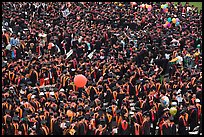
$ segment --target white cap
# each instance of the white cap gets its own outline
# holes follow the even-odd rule
[[[54,92],[50,92],[50,95],[53,96],[54,96]]]
[[[21,88],[20,93],[20,94],[24,94],[25,93]]]
[[[42,95],[43,97],[44,93],[42,92],[41,91],[39,95]]]
[[[200,99],[196,99],[195,101],[196,103],[200,103]]]
[[[31,98],[35,98],[35,95],[32,95]]]
[[[171,105],[173,106],[177,106],[177,102],[172,102]]]
[[[60,92],[64,92],[65,91],[62,87],[60,90]]]

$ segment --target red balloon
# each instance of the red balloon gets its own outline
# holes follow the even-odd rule
[[[84,75],[80,74],[78,76],[77,74],[74,78],[74,83],[76,86],[77,87],[84,87],[86,85],[87,81],[87,79]]]

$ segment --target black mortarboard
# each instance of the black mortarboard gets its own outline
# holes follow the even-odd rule
[[[111,109],[107,109],[106,112],[108,113],[112,113],[112,110]]]
[[[38,90],[37,92],[34,88],[32,94],[32,95],[36,95],[38,92]]]
[[[82,115],[77,118],[80,120],[84,118],[85,117]]]
[[[86,106],[88,107],[85,107],[85,111],[89,111],[90,110],[90,106]]]
[[[29,100],[25,97],[22,99],[25,101]]]
[[[54,91],[57,91],[59,89],[57,88],[55,86]]]
[[[115,85],[112,89],[113,91],[117,89]]]
[[[30,85],[33,83],[30,81],[28,81],[27,84]]]
[[[56,112],[57,111],[57,107],[52,107],[53,111]]]
[[[41,123],[42,124],[46,124],[48,122],[46,120],[42,120]]]
[[[87,113],[85,116],[86,121],[87,120],[91,119],[90,118],[90,117]]]
[[[184,109],[180,111],[180,114],[184,114],[185,113],[185,109]]]
[[[98,98],[98,94],[96,94],[95,93],[94,98]]]
[[[106,110],[106,107],[104,107],[100,108],[104,111]]]
[[[120,114],[121,112],[121,110],[119,109],[115,111],[117,112],[115,113]]]
[[[19,119],[16,115],[14,118],[13,116],[13,121],[14,121],[18,122],[19,120]]]
[[[101,110],[99,110],[98,113],[100,117],[102,116],[104,112]]]
[[[31,117],[36,117],[36,114],[34,112]]]
[[[90,116],[93,116],[94,114],[94,112],[92,110],[90,113]]]
[[[143,112],[144,117],[145,116],[149,116],[150,115],[148,111],[144,111],[146,112]]]
[[[139,84],[142,82],[140,80],[136,80],[136,83]]]
[[[136,112],[141,110],[141,108],[137,107],[135,107],[135,110]]]
[[[28,112],[29,110],[29,108],[24,108],[24,110]]]
[[[93,107],[94,106],[94,102],[91,102],[90,105],[90,107]]]
[[[119,82],[118,80],[118,84],[121,85],[124,83],[120,80]]]
[[[82,111],[83,110],[82,106],[79,106],[77,110],[80,111]]]
[[[25,87],[25,84],[23,83],[19,85],[22,87]]]

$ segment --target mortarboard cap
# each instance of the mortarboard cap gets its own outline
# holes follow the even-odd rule
[[[14,118],[13,116],[13,121],[18,122],[19,120],[19,119],[16,115]]]
[[[121,112],[121,110],[119,109],[115,111],[117,112],[115,113],[120,114]]]
[[[42,124],[46,124],[48,122],[46,120],[42,120],[41,123]]]

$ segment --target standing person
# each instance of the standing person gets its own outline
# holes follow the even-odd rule
[[[49,135],[50,134],[50,130],[49,129],[46,125],[46,120],[42,120],[41,123],[41,125],[38,135]]]
[[[149,112],[144,112],[143,115],[144,115],[144,119],[142,125],[142,135],[150,135],[150,124],[151,126],[150,121],[150,117]]]
[[[127,120],[128,119],[123,119],[119,125],[119,135],[129,135],[130,131],[130,126]]]
[[[185,114],[185,110],[182,110],[180,113],[179,121],[178,126],[178,131],[179,135],[188,135],[187,126],[187,122],[184,115]]]
[[[190,131],[193,131],[194,129],[198,124],[198,111],[196,107],[195,108],[193,101],[192,103],[192,99],[190,102],[190,106],[188,108],[189,119]]]
[[[170,120],[169,125],[170,131],[170,135],[177,135],[176,128],[176,124],[174,123],[174,119],[175,118],[171,117],[168,119]]]
[[[135,125],[132,125],[133,127],[132,135],[142,135],[142,126],[135,122],[133,124]]]
[[[151,128],[151,135],[155,135],[156,127],[157,119],[157,115],[155,106],[153,106],[153,107],[150,111],[150,115],[151,119],[150,117],[151,124],[154,126]]]
[[[166,117],[166,119],[162,126],[162,135],[176,135],[176,126],[174,122],[173,121],[173,117],[168,117],[170,118]]]
[[[22,133],[22,135],[28,135],[28,127],[29,127],[28,123],[28,119],[26,118],[22,118],[21,120],[21,124],[19,128],[19,129]]]
[[[19,133],[18,134],[19,130],[19,126],[18,121],[19,121],[18,117],[14,117],[13,120],[13,124],[12,128],[13,132],[12,130],[12,135],[18,135]]]

